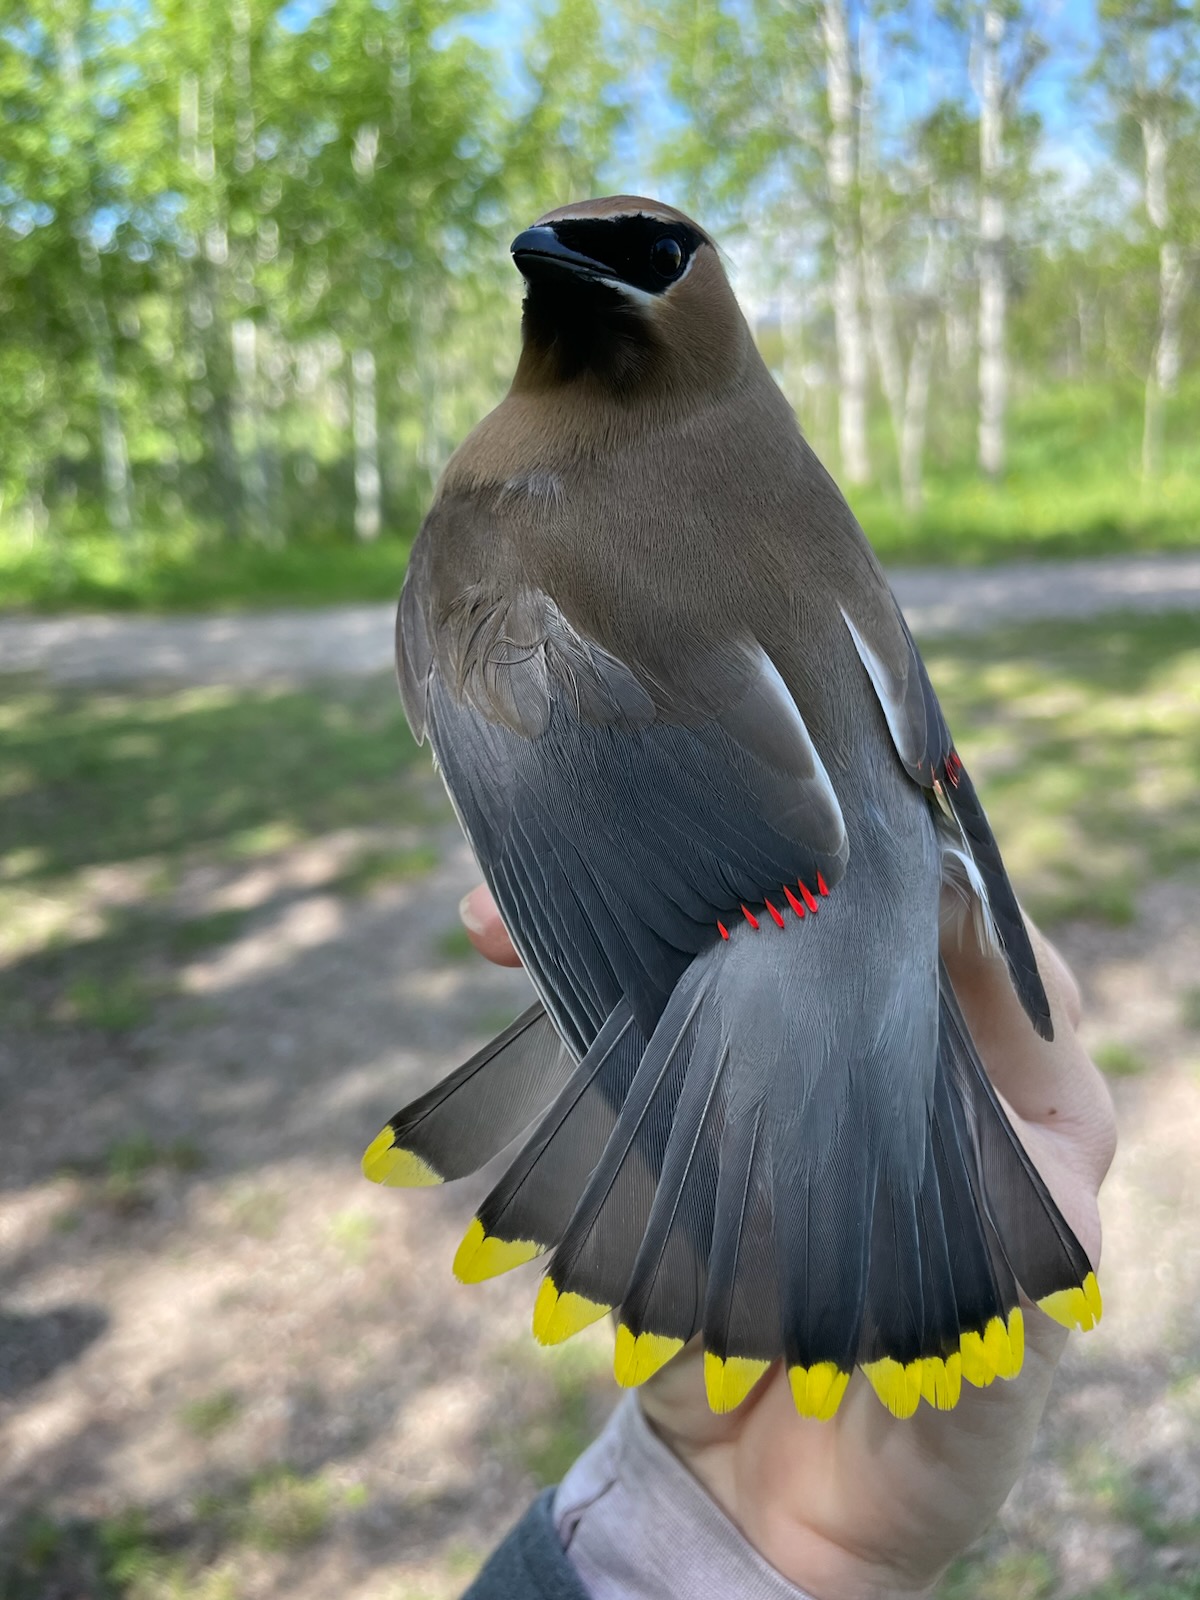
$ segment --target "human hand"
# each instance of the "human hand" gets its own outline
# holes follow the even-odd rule
[[[716,1416],[707,1406],[698,1341],[679,1354],[641,1388],[641,1403],[649,1421],[751,1543],[784,1577],[821,1600],[890,1600],[925,1594],[942,1570],[984,1530],[1007,1495],[1028,1456],[1068,1334],[1034,1306],[1025,1307],[1025,1362],[1019,1378],[977,1390],[965,1384],[957,1408],[945,1412],[922,1406],[912,1418],[898,1421],[881,1406],[860,1372],[855,1374],[835,1418],[825,1423],[798,1417],[782,1367],[766,1375],[736,1411]],[[1051,1044],[1036,1037],[1010,986],[1004,963],[981,951],[968,925],[961,942],[947,939],[943,955],[968,1025],[1015,1128],[1063,1214],[1095,1264],[1100,1253],[1098,1190],[1114,1153],[1115,1123],[1106,1085],[1077,1038],[1082,1002],[1063,959],[1032,925],[1030,930],[1053,1016],[1056,1037]],[[487,958],[511,965],[519,963],[491,897],[482,886],[463,901],[464,924],[473,943]]]

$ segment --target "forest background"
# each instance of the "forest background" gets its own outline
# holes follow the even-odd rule
[[[720,239],[766,357],[886,560],[956,562],[1192,545],[1200,525],[1200,15],[1174,0],[850,2],[846,0],[552,0],[538,8],[508,0],[287,0],[2,0],[0,45],[0,603],[12,606],[191,606],[389,596],[446,454],[503,391],[517,351],[519,287],[505,248],[512,234],[554,203],[616,188],[657,194],[689,209]]]
[[[451,1600],[539,1488],[557,1481],[615,1403],[610,1332],[600,1324],[551,1352],[528,1337],[536,1267],[463,1289],[448,1264],[495,1172],[407,1197],[362,1181],[358,1155],[386,1118],[482,1045],[530,1001],[527,978],[478,960],[454,909],[479,876],[431,766],[407,733],[390,666],[390,610],[439,465],[506,386],[517,354],[521,287],[508,242],[551,204],[616,189],[660,195],[693,212],[718,238],[765,355],[889,566],[1187,548],[1164,572],[1177,615],[1083,614],[1122,600],[1129,567],[1032,567],[1056,620],[998,629],[975,601],[947,603],[946,568],[905,584],[938,600],[909,616],[1022,898],[1080,977],[1084,1043],[1111,1082],[1122,1140],[1104,1195],[1103,1326],[1069,1345],[1032,1460],[995,1526],[941,1581],[938,1600],[1200,1600],[1200,628],[1184,572],[1200,548],[1200,21],[1194,4],[1106,0],[820,0],[0,0],[0,1600]],[[12,612],[233,609],[241,618],[25,618]],[[334,614],[256,610],[362,599],[390,602]],[[290,669],[262,648],[282,630],[296,648]],[[974,597],[1012,575],[964,572]]]

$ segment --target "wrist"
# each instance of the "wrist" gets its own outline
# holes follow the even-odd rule
[[[685,1464],[651,1428],[635,1395],[623,1399],[599,1438],[572,1467],[555,1493],[554,1518],[561,1543],[592,1600],[696,1600],[697,1596],[720,1596],[722,1600],[819,1600],[772,1567]]]
[[[824,1496],[806,1508],[803,1495],[763,1485],[756,1475],[747,1481],[742,1472],[744,1453],[735,1442],[692,1448],[687,1440],[673,1434],[669,1426],[647,1419],[655,1434],[740,1535],[792,1589],[816,1600],[923,1600],[931,1593],[931,1579],[907,1572],[891,1556],[848,1540],[841,1528],[821,1526]],[[806,1474],[797,1472],[797,1481],[802,1484]],[[807,1426],[797,1418],[796,1428]]]

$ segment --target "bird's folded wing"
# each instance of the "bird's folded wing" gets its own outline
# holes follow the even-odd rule
[[[398,617],[398,664],[405,706],[417,737],[429,737],[457,812],[539,993],[571,1047],[581,1054],[623,997],[647,1035],[688,962],[744,911],[763,917],[801,884],[833,888],[844,870],[849,847],[838,799],[801,716],[770,659],[754,640],[719,649],[698,648],[693,661],[672,667],[672,687],[651,680],[577,632],[547,595],[530,589],[502,597],[470,589],[434,620],[418,548]]]
[[[935,796],[960,833],[962,846],[976,871],[975,879],[997,942],[1007,962],[1013,986],[1036,1029],[1047,1039],[1053,1036],[1049,1005],[1023,918],[992,831],[970,777],[954,747],[952,736],[916,645],[894,600],[871,618],[854,618],[845,607],[841,613],[880,703],[898,755],[910,778]]]

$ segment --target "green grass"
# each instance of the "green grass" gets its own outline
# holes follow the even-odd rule
[[[421,877],[439,862],[435,839],[417,830],[449,822],[449,811],[405,728],[392,682],[383,679],[294,690],[199,689],[145,694],[54,690],[29,680],[11,680],[0,708],[5,783],[0,788],[0,1025],[88,1028],[128,1034],[178,989],[183,965],[243,933],[248,911],[181,915],[170,900],[187,866],[197,863],[239,864],[344,829],[403,824],[403,833],[369,844],[322,888],[349,895]],[[1200,626],[1188,616],[1009,629],[981,640],[935,642],[925,654],[962,753],[979,785],[1011,870],[1031,911],[1047,922],[1078,913],[1118,924],[1132,918],[1141,886],[1200,865]],[[97,902],[90,880],[96,869],[127,873],[130,887],[117,904]],[[471,955],[464,931],[452,926],[438,941],[439,954],[451,961]]]
[[[135,1131],[114,1142],[96,1159],[77,1162],[73,1168],[84,1180],[93,1180],[95,1197],[117,1213],[129,1213],[137,1210],[147,1201],[147,1181],[157,1172],[183,1175],[196,1172],[205,1165],[203,1153],[191,1139],[181,1139],[160,1145],[145,1131]]]
[[[409,538],[385,538],[372,545],[331,541],[294,543],[275,549],[251,543],[217,542],[193,535],[149,531],[132,551],[111,535],[94,534],[34,545],[0,534],[0,595],[6,609],[40,611],[143,611],[150,612],[227,611],[284,606],[301,607],[397,598],[411,545]]]
[[[449,819],[444,802],[405,726],[393,682],[380,679],[297,691],[205,689],[158,693],[57,691],[23,679],[7,680],[0,707],[4,783],[0,784],[0,1026],[81,1027],[122,1035],[141,1027],[164,997],[177,990],[180,967],[241,934],[250,913],[235,908],[182,916],[170,903],[184,867],[199,862],[238,865],[344,828],[405,829]],[[377,885],[416,878],[438,865],[438,851],[419,834],[402,847],[365,847],[330,889],[364,895]],[[88,878],[96,868],[129,874],[131,890],[115,904],[97,905]]]
[[[438,938],[436,946],[438,954],[448,960],[457,961],[475,958],[477,953],[464,927],[460,924],[455,924]]]
[[[547,1351],[534,1351],[527,1342],[494,1351],[492,1359],[508,1373],[516,1371],[527,1380],[531,1394],[519,1432],[506,1422],[497,1425],[491,1447],[543,1486],[557,1483],[598,1432],[612,1404],[611,1345],[605,1337],[588,1335]]]
[[[1027,627],[964,643],[938,642],[925,651],[929,669],[965,761],[975,777],[1011,871],[1031,912],[1048,923],[1068,915],[1087,915],[1118,924],[1130,920],[1140,886],[1200,865],[1200,642],[1200,625],[1190,616],[1149,619],[1111,618],[1085,624]]]
[[[196,1507],[197,1520],[205,1525],[210,1538],[226,1545],[233,1544],[268,1553],[298,1554],[320,1539],[341,1510],[357,1511],[366,1501],[366,1493],[361,1486],[339,1487],[321,1474],[307,1475],[281,1464],[266,1469],[217,1494],[200,1497]]]
[[[379,1224],[376,1218],[357,1208],[350,1208],[333,1216],[328,1224],[327,1233],[329,1241],[349,1265],[362,1266],[370,1256],[379,1230]]]
[[[241,1412],[241,1402],[234,1390],[222,1389],[190,1401],[181,1408],[179,1418],[184,1429],[198,1439],[206,1441],[215,1437],[234,1422]]]
[[[930,563],[976,565],[1011,559],[1065,558],[1197,547],[1200,537],[1200,383],[1190,381],[1170,405],[1163,477],[1146,486],[1140,481],[1141,389],[1137,384],[1107,388],[1062,384],[1014,396],[1010,422],[1008,468],[1001,482],[993,486],[974,471],[972,429],[962,431],[957,458],[927,463],[925,506],[915,519],[904,514],[894,486],[886,481],[892,451],[885,432],[877,440],[876,458],[885,474],[884,483],[851,496],[855,511],[883,560],[896,565]]]
[[[440,853],[426,844],[406,850],[378,851],[365,852],[332,885],[342,893],[355,896],[367,895],[380,887],[416,880],[429,874],[440,864]]]
[[[7,682],[0,712],[7,784],[0,796],[0,882],[32,881],[85,867],[155,856],[170,860],[203,845],[218,845],[226,855],[256,854],[345,826],[425,819],[427,812],[401,787],[402,770],[418,757],[391,680],[381,679],[301,691],[204,688],[160,694],[75,692]]]
[[[5,1551],[0,1551],[0,1595],[5,1600],[43,1600],[48,1595],[86,1596],[88,1600],[237,1600],[242,1591],[232,1571],[221,1562],[206,1568],[172,1550],[150,1527],[143,1511],[134,1509],[96,1521],[62,1522],[38,1512],[16,1523]]]
[[[252,1187],[240,1190],[231,1199],[230,1222],[237,1231],[259,1240],[268,1241],[276,1237],[286,1216],[288,1203],[287,1196],[278,1190]]]
[[[990,1559],[969,1557],[954,1563],[935,1591],[939,1600],[1048,1600],[1055,1590],[1053,1570],[1045,1557],[1039,1552],[1023,1552]]]
[[[116,1033],[130,1031],[145,1022],[151,1013],[154,997],[153,990],[134,975],[126,974],[106,981],[90,976],[82,976],[73,980],[66,988],[64,1014],[66,1020],[103,1031]]]
[[[1119,1041],[1108,1041],[1100,1043],[1093,1053],[1094,1060],[1104,1073],[1111,1077],[1129,1077],[1141,1075],[1146,1069],[1147,1064],[1145,1059],[1129,1046]]]
[[[0,1547],[0,1595],[5,1600],[43,1600],[46,1595],[78,1596],[93,1600],[237,1600],[247,1592],[244,1574],[265,1556],[299,1557],[326,1534],[338,1518],[361,1509],[368,1499],[362,1486],[341,1486],[320,1474],[306,1474],[278,1464],[196,1499],[188,1527],[161,1532],[142,1508],[133,1507],[101,1520],[65,1522],[37,1511],[16,1522]],[[213,1396],[205,1409],[185,1408],[185,1427],[206,1439],[233,1419],[228,1395]]]
[[[1000,485],[989,485],[975,471],[973,427],[967,415],[946,429],[942,456],[931,450],[926,469],[926,504],[915,518],[902,511],[895,483],[894,448],[882,413],[874,418],[872,449],[880,481],[852,495],[853,507],[885,562],[979,564],[1017,558],[1065,557],[1195,547],[1200,541],[1200,382],[1191,380],[1168,406],[1166,466],[1161,482],[1145,488],[1139,478],[1142,393],[1137,382],[1110,386],[1052,385],[1027,393],[1016,383],[1010,419],[1008,471]],[[413,528],[366,546],[346,540],[306,540],[275,549],[248,542],[221,542],[186,531],[145,531],[134,552],[112,537],[94,534],[30,542],[0,533],[0,595],[8,608],[41,611],[79,610],[202,611],[392,599],[399,593]]]

